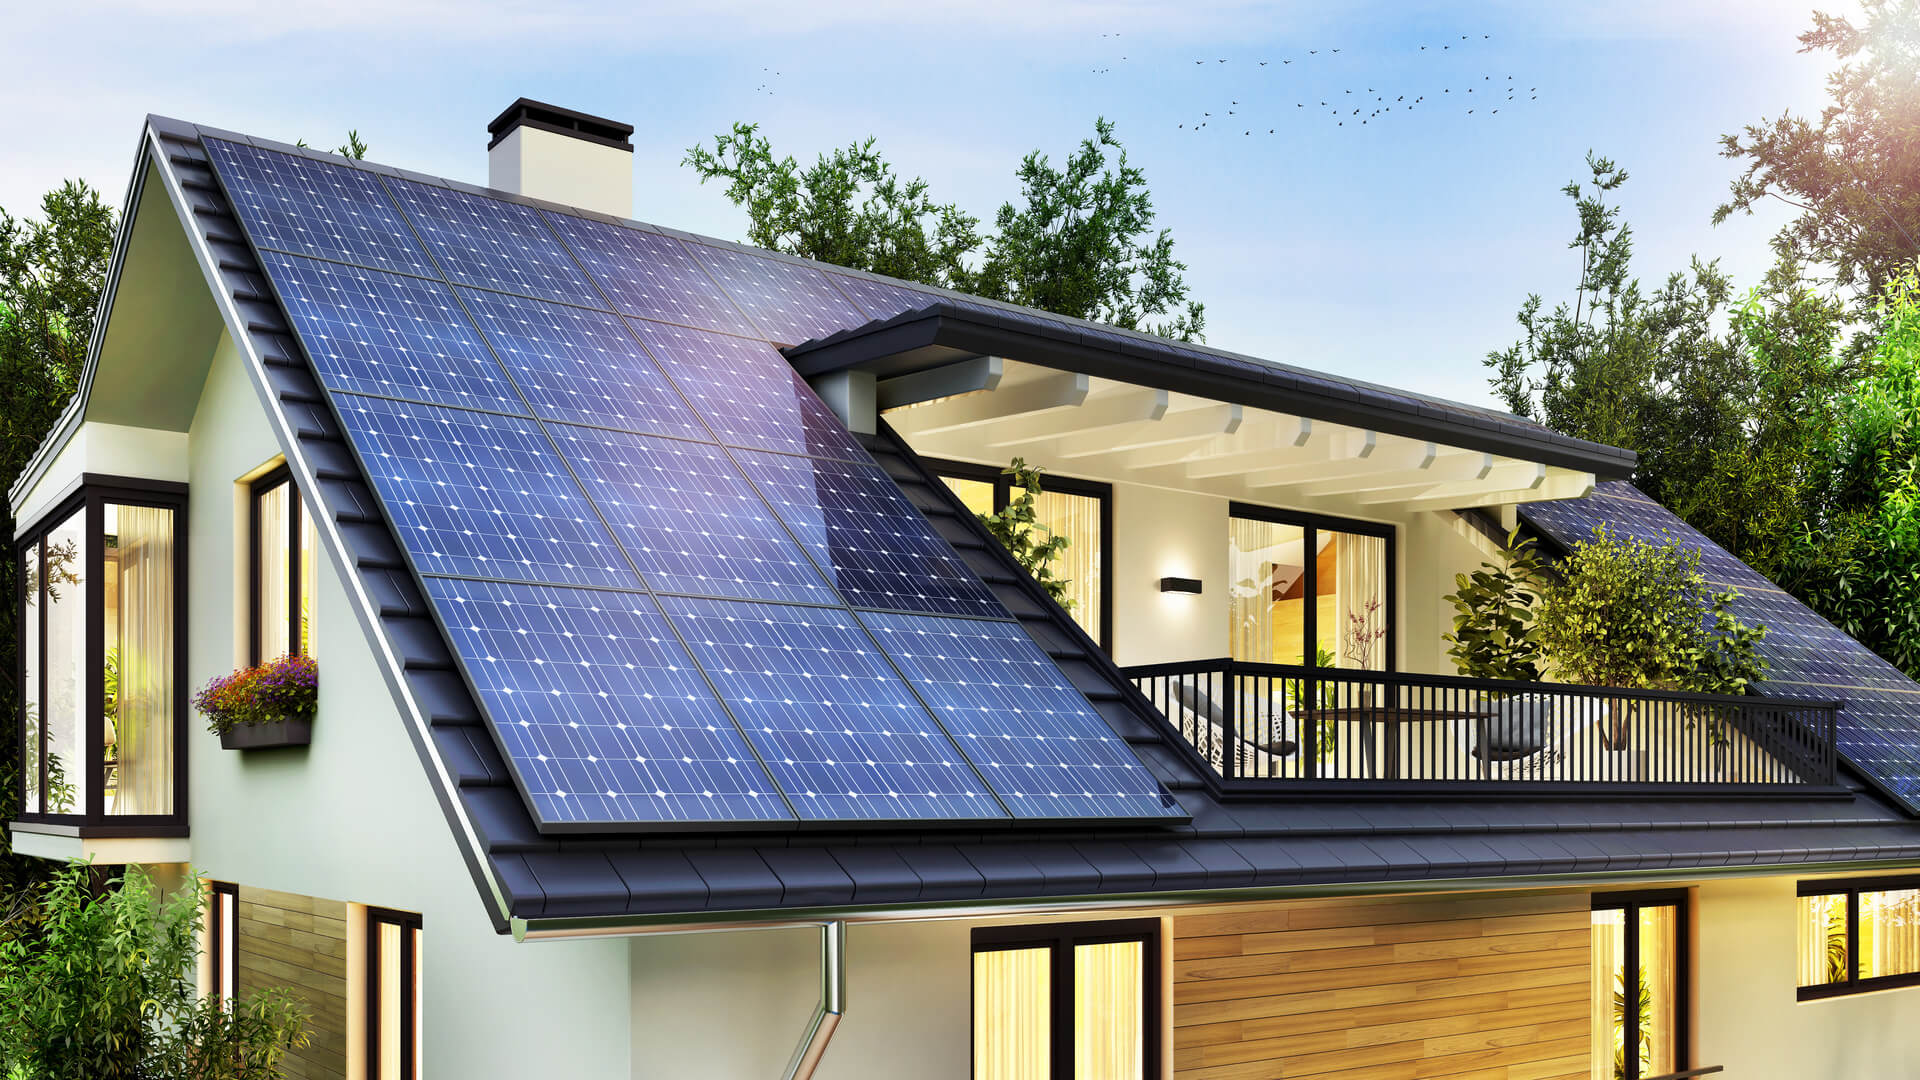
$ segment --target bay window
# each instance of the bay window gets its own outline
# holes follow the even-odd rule
[[[20,701],[21,820],[78,826],[83,835],[163,835],[184,830],[185,790],[183,739],[186,711],[184,657],[185,600],[184,484],[88,476],[78,491],[22,533],[17,561],[21,634]]]

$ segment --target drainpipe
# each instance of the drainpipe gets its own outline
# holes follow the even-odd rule
[[[845,1010],[845,955],[846,923],[841,919],[820,924],[821,997],[784,1076],[786,1080],[810,1080],[823,1056]]]

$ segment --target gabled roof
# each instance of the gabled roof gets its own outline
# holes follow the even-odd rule
[[[991,828],[843,826],[813,833],[739,826],[706,832],[541,832],[507,765],[383,504],[229,201],[203,141],[211,136],[339,164],[339,159],[153,117],[145,150],[157,166],[334,560],[348,571],[345,586],[496,926],[541,930],[634,921],[779,917],[900,906],[1115,902],[1126,898],[1242,895],[1233,891],[1608,873],[1655,873],[1785,864],[1809,867],[1920,860],[1920,827],[1867,789],[1800,799],[1748,801],[1676,798],[1636,802],[1464,797],[1415,806],[1364,799],[1245,801],[1223,794],[1210,769],[1158,716],[1064,612],[1054,605],[889,431],[865,441],[866,449],[1024,631],[1191,817],[1184,822],[1014,823]],[[853,283],[841,297],[908,287],[788,260],[788,264]],[[732,304],[736,291],[714,283],[704,302]],[[747,250],[689,237],[716,250]],[[778,298],[761,297],[773,317]]]

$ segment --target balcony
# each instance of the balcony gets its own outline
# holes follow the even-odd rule
[[[1840,702],[1488,680],[1216,659],[1129,667],[1124,670],[1143,695],[1218,773],[1226,787],[1270,791],[1391,786],[1404,790],[1525,789],[1538,785],[1564,790],[1711,785],[1715,791],[1778,792],[1836,785],[1835,721]]]

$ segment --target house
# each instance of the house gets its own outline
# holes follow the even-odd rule
[[[152,116],[142,129],[101,318],[75,402],[12,491],[24,619],[21,853],[202,875],[212,883],[202,981],[210,994],[291,985],[313,1009],[313,1043],[291,1063],[296,1077],[1298,1078],[1904,1076],[1920,1048],[1920,688],[1632,488],[1633,456],[1489,410],[843,270],[631,221],[631,127],[522,99],[491,125],[491,190]],[[1519,524],[1560,550],[1602,525],[1636,536],[1678,535],[1769,633],[1770,680],[1747,698],[1477,681],[1451,674],[1446,594]],[[305,742],[228,750],[189,713],[189,691],[235,668],[292,651],[317,659],[321,704]],[[1000,468],[1016,455],[1048,469],[1038,514],[1068,540],[1058,603],[992,540],[975,516],[1017,497]]]

